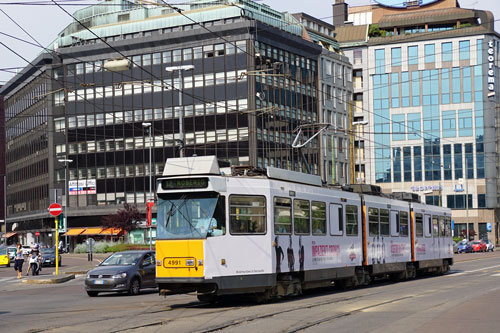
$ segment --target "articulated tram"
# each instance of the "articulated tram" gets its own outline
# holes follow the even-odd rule
[[[401,200],[374,193],[367,194],[362,191],[350,191],[323,186],[320,177],[269,167],[264,174],[247,169],[234,176],[230,168],[220,168],[215,156],[168,159],[162,177],[157,180],[158,211],[157,215],[156,278],[161,295],[196,291],[200,300],[214,300],[217,296],[232,294],[253,294],[264,299],[299,294],[305,289],[335,285],[346,287],[367,284],[374,278],[388,276],[396,280],[412,278],[421,272],[445,273],[453,263],[450,209],[426,205],[414,200]]]

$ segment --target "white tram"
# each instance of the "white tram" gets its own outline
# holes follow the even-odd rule
[[[304,289],[333,285],[352,286],[369,283],[372,277],[389,276],[395,279],[414,278],[418,272],[430,271],[441,273],[448,271],[453,262],[451,230],[451,214],[449,209],[375,195],[370,195],[323,187],[320,177],[269,167],[266,174],[252,174],[250,170],[236,176],[231,174],[231,169],[221,169],[213,156],[168,159],[162,177],[157,182],[158,205],[156,255],[157,263],[156,278],[161,295],[196,291],[201,300],[213,300],[216,296],[230,294],[255,294],[266,298],[298,294]]]

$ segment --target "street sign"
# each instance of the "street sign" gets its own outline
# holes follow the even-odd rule
[[[62,212],[62,207],[61,205],[57,203],[54,203],[50,205],[48,211],[49,209],[49,213],[53,216],[59,216]]]
[[[157,223],[157,219],[156,218],[152,218],[152,220],[150,221],[152,221],[151,225],[156,225]]]
[[[35,236],[37,237],[40,236],[40,232],[36,231],[38,232],[35,232]]]
[[[95,240],[93,238],[89,238],[86,240],[86,244],[87,246],[88,252],[93,252],[93,248],[95,244]]]

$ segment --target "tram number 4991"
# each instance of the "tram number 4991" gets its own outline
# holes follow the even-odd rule
[[[165,267],[183,267],[190,266],[188,262],[189,261],[193,261],[194,264],[194,260],[191,259],[193,258],[166,258],[165,261]]]

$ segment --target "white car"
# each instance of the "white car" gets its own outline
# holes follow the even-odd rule
[[[23,245],[22,247],[22,251],[23,255],[28,256],[31,251],[31,247],[28,245]]]
[[[485,240],[487,246],[486,251],[486,252],[491,251],[493,252],[494,250],[494,246],[493,242],[489,240]]]

